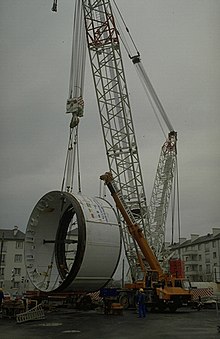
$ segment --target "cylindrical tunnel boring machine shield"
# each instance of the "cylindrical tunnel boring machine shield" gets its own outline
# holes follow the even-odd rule
[[[63,291],[67,292],[76,291],[96,291],[105,286],[112,277],[117,267],[119,261],[121,250],[121,234],[117,216],[112,206],[105,200],[101,198],[91,198],[78,194],[79,195],[58,191],[51,191],[43,196],[37,203],[32,212],[27,226],[25,242],[25,258],[28,277],[34,286],[39,290],[45,292],[59,292]]]

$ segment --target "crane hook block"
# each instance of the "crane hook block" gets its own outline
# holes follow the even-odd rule
[[[54,0],[53,2],[52,9],[50,9],[54,12],[57,12],[57,0]]]
[[[71,113],[77,115],[78,117],[82,117],[83,116],[84,104],[83,98],[80,96],[81,97],[70,98],[67,100],[66,109],[66,113]]]
[[[141,61],[140,57],[140,53],[138,52],[137,51],[137,55],[131,56],[129,54],[130,59],[132,60],[133,64],[136,64],[140,62]]]

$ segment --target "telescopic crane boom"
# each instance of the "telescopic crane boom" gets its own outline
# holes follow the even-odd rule
[[[123,197],[118,194],[117,189],[113,182],[113,178],[111,172],[106,172],[105,174],[100,176],[100,179],[104,181],[108,188],[116,204],[116,206],[121,213],[125,221],[128,228],[129,232],[133,238],[137,243],[144,257],[152,270],[157,271],[159,275],[159,279],[162,279],[163,275],[162,269],[158,261],[149,245],[145,238],[141,228],[137,223],[133,215],[130,211],[126,204],[123,200]]]

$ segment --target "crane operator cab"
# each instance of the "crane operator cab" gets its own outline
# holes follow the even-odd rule
[[[159,281],[159,276],[157,271],[152,270],[148,270],[145,279],[145,287],[147,288],[151,288],[155,286],[164,288],[165,286],[170,287],[178,287],[188,291],[192,290],[191,289],[191,285],[189,280],[184,278],[176,278],[171,275],[164,276],[164,279],[160,280]]]
[[[186,290],[190,291],[191,289],[191,285],[189,280],[187,279],[174,279],[174,286],[176,287],[180,287],[184,289],[185,290]]]

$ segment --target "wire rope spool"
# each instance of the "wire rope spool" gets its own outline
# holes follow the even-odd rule
[[[35,287],[42,292],[81,291],[95,291],[106,285],[113,275],[117,267],[119,261],[121,250],[121,234],[117,216],[113,208],[106,200],[99,198],[91,198],[81,195],[74,195],[70,193],[61,191],[51,191],[44,195],[35,206],[32,212],[27,226],[25,242],[25,257],[27,272],[30,280]]]

